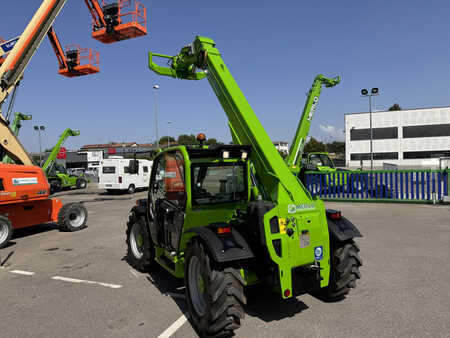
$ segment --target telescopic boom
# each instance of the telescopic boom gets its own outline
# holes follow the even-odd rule
[[[338,76],[334,78],[328,78],[321,74],[318,74],[314,80],[309,92],[294,138],[290,148],[289,154],[285,161],[290,168],[301,165],[300,164],[304,146],[311,127],[311,122],[315,112],[319,99],[321,93],[322,85],[328,88],[337,85],[340,81],[340,77]]]

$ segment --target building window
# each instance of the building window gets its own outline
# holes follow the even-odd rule
[[[398,159],[398,152],[382,152],[380,153],[373,153],[373,159],[376,160],[391,160]],[[370,153],[352,153],[351,156],[351,160],[353,161],[366,160],[370,160]]]
[[[398,137],[398,128],[396,127],[389,127],[385,128],[374,128],[372,129],[373,139],[397,139]],[[370,140],[370,128],[366,128],[368,129],[351,129],[350,132],[350,137],[351,141],[368,140]]]
[[[436,124],[434,125],[407,126],[403,127],[403,138],[412,138],[431,137],[435,137],[450,136],[450,124]]]
[[[433,158],[450,157],[450,150],[439,150],[437,151],[417,151],[403,152],[403,158],[406,159],[424,159]]]

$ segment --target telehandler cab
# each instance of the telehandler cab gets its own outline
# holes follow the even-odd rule
[[[325,300],[336,300],[344,298],[360,277],[359,268],[362,264],[354,238],[362,236],[356,227],[336,210],[325,210],[323,201],[312,197],[290,170],[279,154],[222,60],[213,40],[198,36],[193,43],[185,47],[174,57],[149,52],[149,67],[157,73],[175,78],[197,80],[207,78],[227,115],[231,132],[235,145],[221,145],[216,147],[196,146],[179,146],[165,149],[155,157],[151,175],[148,199],[139,200],[131,211],[126,231],[127,257],[131,265],[141,271],[148,271],[157,263],[175,276],[185,280],[187,301],[193,325],[201,336],[229,336],[240,326],[240,321],[244,316],[245,286],[260,283],[267,285],[285,299],[305,293],[316,293]],[[170,68],[163,67],[152,62],[155,56],[170,59]]]

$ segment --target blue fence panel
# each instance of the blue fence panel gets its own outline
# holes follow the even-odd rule
[[[444,195],[448,194],[448,171],[417,170],[417,171],[395,171],[337,172],[328,173],[312,172],[307,172],[305,185],[312,194],[322,198],[333,199],[349,199],[353,200],[358,199],[380,199],[430,201],[435,199],[442,200]]]

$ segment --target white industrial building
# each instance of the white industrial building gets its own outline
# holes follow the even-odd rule
[[[395,164],[402,168],[412,168],[416,167],[439,168],[440,158],[450,157],[450,107],[442,107],[438,108],[429,108],[395,111],[372,112],[372,129],[374,167],[383,167],[383,163]],[[345,115],[346,149],[346,164],[350,167],[359,167],[362,159],[364,169],[370,168],[370,113],[352,113]]]

